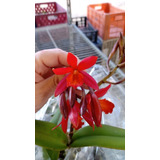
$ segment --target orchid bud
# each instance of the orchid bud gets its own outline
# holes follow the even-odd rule
[[[94,92],[92,88],[88,88],[90,89],[91,99],[91,108],[93,119],[97,127],[101,126],[101,123],[102,111],[99,100],[98,99],[98,98]]]
[[[87,108],[86,97],[85,96],[81,99],[80,108],[80,113],[81,115],[85,114]]]
[[[82,95],[80,105],[80,113],[81,115],[85,114],[87,107],[87,105],[85,93],[84,89],[81,87],[82,89]]]
[[[62,93],[61,93],[59,98],[61,99],[59,100],[60,104],[59,103],[61,113],[66,120],[68,116],[68,108],[65,95],[65,92],[64,92]]]
[[[68,98],[70,106],[73,107],[76,99],[75,89],[73,87],[69,87],[69,94]]]

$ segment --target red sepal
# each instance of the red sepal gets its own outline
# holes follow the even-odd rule
[[[97,90],[99,89],[99,87],[97,83],[92,76],[90,76],[87,72],[81,71],[79,72],[82,73],[84,77],[83,80],[85,84],[94,89]]]
[[[67,131],[68,119],[65,119],[63,116],[62,119],[61,126],[64,133],[68,132]]]
[[[59,83],[56,88],[55,93],[55,98],[57,96],[67,89],[67,84],[66,79],[68,76],[68,75],[64,77]]]
[[[53,72],[57,75],[64,75],[64,74],[72,72],[74,70],[70,67],[65,67],[67,68],[60,68],[52,69]]]
[[[93,120],[90,114],[86,111],[84,115],[83,113],[83,117],[92,128],[93,126],[93,131],[94,129],[94,125]]]
[[[67,59],[68,64],[73,68],[76,69],[77,67],[77,57],[72,54],[73,53],[68,52]]]
[[[75,128],[77,130],[81,128],[83,127],[81,126],[85,123],[83,122],[82,121],[81,115],[80,117],[78,114],[78,126],[76,128],[73,124],[73,128]]]
[[[85,58],[81,61],[80,62],[78,65],[78,70],[84,70],[89,68],[95,64],[97,60],[98,57],[94,56],[90,56],[90,57]]]
[[[91,94],[91,106],[92,116],[95,123],[97,127],[101,126],[101,123],[102,111],[99,100],[98,99],[96,95],[95,94]]]
[[[98,98],[104,96],[107,92],[111,86],[111,85],[110,83],[107,87],[103,88],[100,89],[95,92],[95,93]]]
[[[79,103],[76,101],[73,107],[72,109],[71,107],[71,110],[69,114],[69,118],[74,127],[77,128],[78,126],[78,120],[79,112],[78,114],[79,108]]]

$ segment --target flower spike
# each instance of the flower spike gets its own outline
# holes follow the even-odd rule
[[[72,53],[68,53],[67,60],[69,67],[63,68],[59,68],[53,69],[53,72],[58,75],[68,74],[59,82],[55,91],[55,96],[61,95],[59,97],[59,105],[62,116],[62,120],[59,125],[58,125],[51,130],[53,130],[57,128],[57,127],[61,125],[63,132],[66,133],[67,131],[68,120],[70,120],[71,124],[72,124],[73,128],[77,129],[81,128],[84,123],[82,120],[83,119],[94,129],[94,123],[97,127],[101,127],[102,125],[101,126],[102,110],[106,114],[111,113],[113,112],[114,104],[108,100],[104,99],[99,100],[98,98],[101,97],[106,94],[111,85],[108,85],[107,87],[100,89],[97,83],[92,76],[91,76],[86,72],[84,70],[92,66],[96,63],[98,57],[94,56],[88,57],[80,61],[78,65],[78,60],[76,56],[75,57]],[[85,95],[85,88],[89,89],[89,93]],[[81,90],[79,88],[80,86]]]

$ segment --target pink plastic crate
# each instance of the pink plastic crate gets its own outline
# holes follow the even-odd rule
[[[61,7],[58,3],[54,2],[50,2],[48,3],[36,3],[35,6],[35,22],[37,27],[39,27],[58,24],[64,23],[67,23],[67,13],[65,9]]]

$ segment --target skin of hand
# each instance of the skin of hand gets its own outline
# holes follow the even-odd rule
[[[68,53],[60,49],[49,49],[47,50],[43,50],[36,53],[35,54],[35,112],[36,112],[41,108],[42,108],[45,103],[47,102],[48,98],[49,98],[53,95],[57,85],[59,82],[64,76],[65,75],[55,75],[52,70],[54,68],[69,66],[67,62],[67,55]]]

